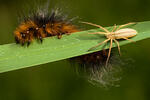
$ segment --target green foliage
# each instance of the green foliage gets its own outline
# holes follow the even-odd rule
[[[58,39],[55,37],[45,38],[43,44],[37,43],[38,42],[33,42],[29,47],[17,45],[15,43],[2,45],[0,47],[0,73],[14,70],[18,69],[25,68],[37,65],[48,63],[52,62],[69,58],[73,57],[90,53],[95,52],[99,50],[106,49],[109,47],[109,43],[107,46],[102,45],[95,49],[96,50],[88,51],[89,49],[90,48],[96,45],[97,45],[97,43],[104,41],[106,38],[102,35],[95,35],[89,34],[87,33],[102,31],[99,29],[91,29],[93,30],[81,31],[83,32],[74,33],[71,35],[64,35],[62,39]],[[136,29],[138,31],[138,35],[132,38],[132,40],[137,41],[145,39],[150,37],[150,22],[148,21],[146,22],[140,22],[135,25],[130,26],[130,28]],[[132,42],[125,40],[120,40],[120,46],[121,46]],[[114,42],[113,47],[116,47],[115,43]],[[112,29],[112,27],[107,28],[110,29]]]

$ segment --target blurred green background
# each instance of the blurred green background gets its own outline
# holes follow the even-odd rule
[[[111,87],[107,90],[100,87],[95,86],[91,84],[85,79],[78,76],[70,65],[67,60],[60,61],[52,63],[42,65],[10,72],[0,74],[0,100],[150,100],[150,65],[150,46],[149,48],[150,40],[148,39],[146,40],[140,41],[133,44],[126,45],[121,47],[122,56],[130,58],[135,61],[131,63],[130,61],[122,67],[127,68],[126,73],[122,76],[122,80],[120,82],[120,87]],[[71,13],[71,16],[79,16],[80,20],[91,22],[105,26],[109,26],[114,24],[123,24],[128,22],[132,22],[149,21],[150,19],[150,0],[62,0],[51,0],[53,5],[58,5],[63,7],[67,6],[67,10]],[[36,1],[18,0],[0,0],[0,44],[14,43],[13,30],[17,27],[18,23],[18,18],[17,13],[26,10],[24,7],[28,6],[28,9],[32,9],[32,5],[37,3]]]

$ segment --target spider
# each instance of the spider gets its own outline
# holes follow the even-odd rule
[[[124,27],[128,25],[134,24],[136,23],[129,23],[122,25],[120,25],[117,29],[117,25],[115,24],[112,31],[109,31],[105,28],[99,25],[87,22],[80,22],[86,24],[87,24],[98,27],[99,28],[103,30],[105,32],[101,32],[89,33],[90,34],[98,34],[102,35],[101,34],[105,35],[107,39],[100,43],[97,43],[99,44],[91,48],[90,49],[90,50],[95,48],[103,44],[108,42],[109,41],[110,41],[110,45],[108,55],[106,62],[106,67],[107,65],[108,64],[111,52],[113,40],[117,45],[118,47],[118,51],[120,55],[121,55],[119,43],[117,40],[122,39],[128,40],[129,41],[134,42],[134,41],[130,39],[128,39],[137,35],[137,31],[131,28],[123,28]],[[121,29],[122,27],[123,29]]]

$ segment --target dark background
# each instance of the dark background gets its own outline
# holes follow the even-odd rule
[[[149,39],[143,40],[135,43],[120,47],[124,57],[127,57],[134,60],[134,62],[129,62],[123,66],[127,69],[120,82],[120,87],[111,87],[107,90],[103,88],[90,84],[87,80],[78,76],[70,65],[67,60],[60,61],[33,67],[19,70],[0,74],[0,100],[61,100],[150,100],[150,77],[149,79],[150,73],[150,68],[149,64],[150,58],[150,49],[149,45],[150,41]],[[132,22],[149,21],[150,19],[150,0],[62,0],[51,0],[53,6],[56,5],[60,7],[65,7],[65,11],[69,11],[72,16],[79,16],[80,20],[91,22],[105,26],[109,26],[114,24],[123,24],[128,22]],[[13,32],[18,24],[18,12],[25,11],[28,9],[32,9],[34,4],[40,5],[39,1],[15,0],[0,0],[0,44],[5,44],[14,42]],[[42,1],[42,3],[46,0]]]

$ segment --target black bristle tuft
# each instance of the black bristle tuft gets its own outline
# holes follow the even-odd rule
[[[16,36],[15,38],[16,44],[19,44],[20,42],[18,38]]]

